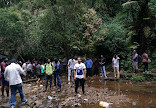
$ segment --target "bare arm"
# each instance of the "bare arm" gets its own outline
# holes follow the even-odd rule
[[[4,76],[5,80],[9,81],[7,80],[8,74],[7,73],[7,69],[5,69]]]
[[[84,68],[84,79],[86,79],[86,68]]]
[[[76,80],[76,69],[74,69],[74,80]]]

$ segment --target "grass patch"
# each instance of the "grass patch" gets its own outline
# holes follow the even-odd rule
[[[145,81],[145,77],[143,76],[132,76],[131,79],[132,81],[137,82],[141,82]]]

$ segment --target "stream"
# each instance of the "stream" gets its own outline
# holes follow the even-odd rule
[[[156,108],[156,82],[144,82],[136,83],[129,81],[125,80],[113,81],[106,81],[100,77],[92,77],[87,79],[86,84],[86,88],[87,96],[81,97],[81,99],[77,98],[74,97],[74,86],[73,84],[71,88],[67,83],[67,79],[66,77],[62,77],[62,83],[63,81],[62,88],[62,92],[60,93],[55,92],[55,89],[52,90],[53,92],[50,91],[46,93],[43,93],[44,85],[44,81],[42,84],[43,86],[38,86],[33,82],[28,84],[24,84],[23,87],[25,93],[25,97],[29,100],[31,97],[35,98],[37,99],[33,101],[40,105],[33,107],[34,108],[47,108],[45,107],[52,108],[59,108],[57,107],[64,108],[69,108],[74,107],[73,105],[75,100],[79,102],[81,105],[76,107],[83,108],[101,108],[99,105],[99,101],[109,102],[113,103],[112,107],[110,108]],[[9,108],[9,99],[0,97],[0,108]],[[23,106],[21,107],[20,102],[20,98],[17,94],[16,98],[17,102],[17,108],[29,108],[28,106]],[[74,98],[76,99],[68,105],[62,105],[62,102],[66,101],[68,97],[72,100]],[[55,96],[53,95],[57,96],[55,98],[59,100],[49,101],[47,97],[50,96]],[[89,99],[87,100],[92,102],[88,103],[90,102],[85,103],[81,103],[82,101],[81,100],[83,99]],[[80,93],[81,93],[81,89],[79,88]],[[98,94],[97,98],[94,97]],[[96,91],[95,93],[93,92]],[[96,95],[94,94],[97,93]],[[37,97],[32,97],[35,96]]]

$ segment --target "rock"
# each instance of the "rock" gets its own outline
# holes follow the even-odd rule
[[[77,95],[79,99],[81,96],[80,94]]]
[[[75,103],[74,106],[77,107],[81,106],[81,104],[79,103]]]
[[[54,99],[50,96],[48,96],[48,99],[50,100]]]
[[[88,102],[88,99],[84,99],[85,102]]]
[[[135,106],[136,106],[137,103],[136,102],[132,102],[132,105]]]
[[[43,85],[40,85],[40,87],[43,87]]]
[[[26,85],[29,87],[32,85],[30,84]]]

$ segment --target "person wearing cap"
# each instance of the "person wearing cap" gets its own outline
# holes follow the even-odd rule
[[[22,87],[22,80],[20,75],[23,75],[21,74],[25,75],[24,72],[24,71],[20,65],[18,64],[17,64],[16,60],[12,60],[10,65],[7,66],[5,70],[4,75],[5,78],[9,83],[11,90],[11,95],[10,104],[11,108],[15,108],[15,103],[16,101],[15,98],[16,93],[17,89],[20,95],[22,104],[23,103],[26,103],[27,100],[25,99]]]

